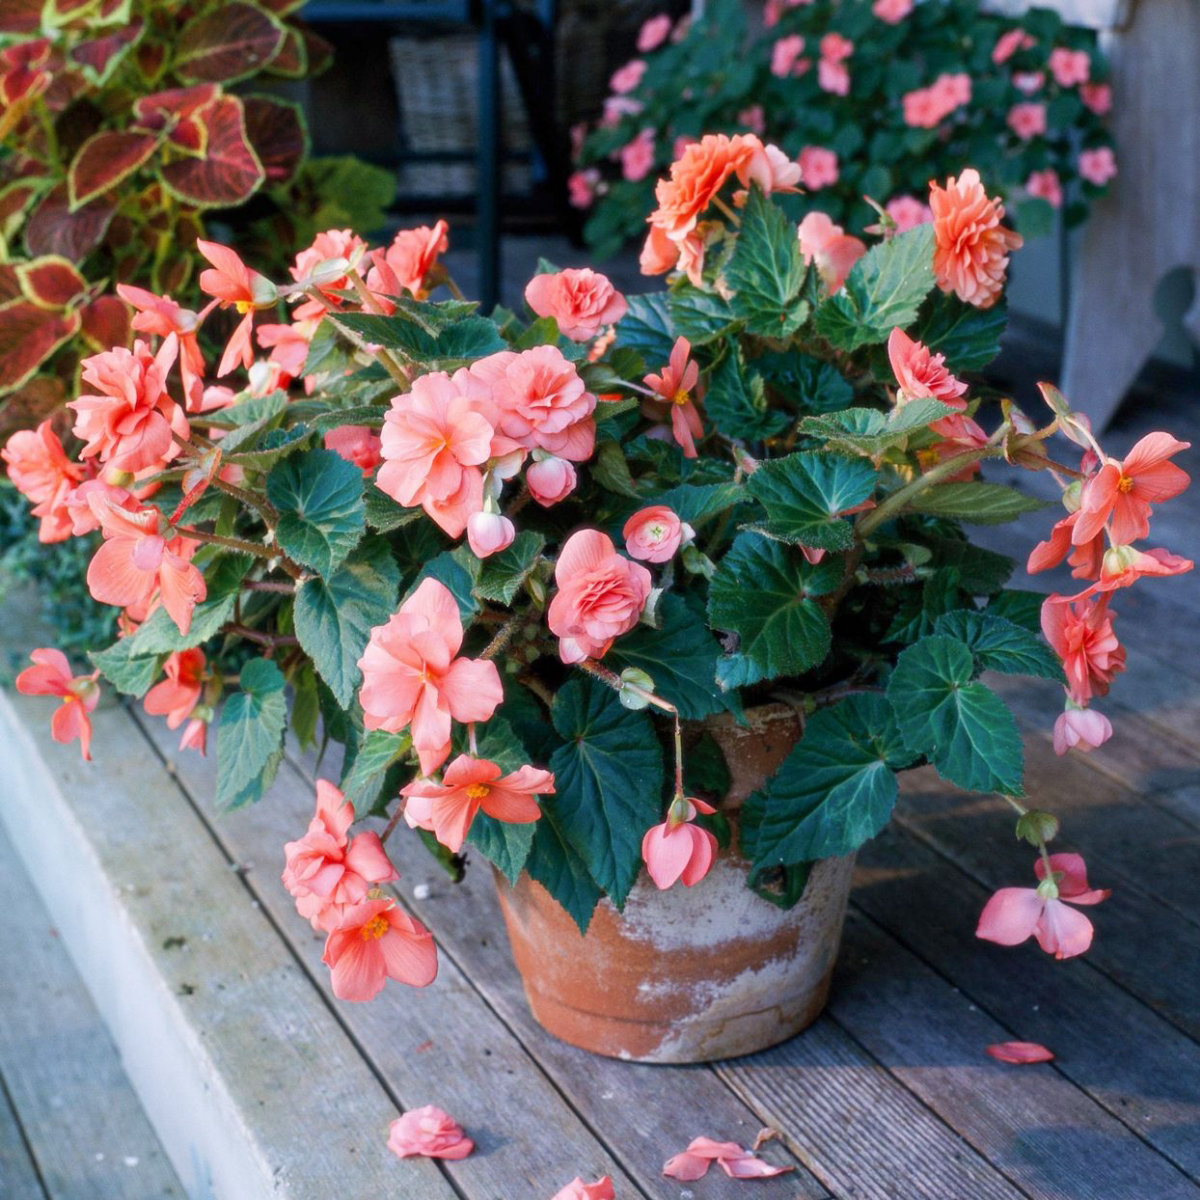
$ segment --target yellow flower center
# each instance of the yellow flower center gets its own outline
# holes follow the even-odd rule
[[[1123,494],[1129,494],[1132,490],[1135,482],[1133,478],[1122,474],[1119,479],[1117,486],[1118,491]]]
[[[685,389],[678,389],[670,399],[670,403],[677,405],[685,405],[690,399],[690,392]]]
[[[389,925],[385,917],[381,915],[376,915],[361,928],[361,936],[364,941],[379,940],[388,932]]]
[[[244,315],[256,308],[253,303],[249,301],[240,300],[233,303],[236,310],[240,315]]]
[[[466,789],[466,794],[468,798],[474,801],[482,800],[489,794],[491,789],[486,785],[477,783],[469,785]]]

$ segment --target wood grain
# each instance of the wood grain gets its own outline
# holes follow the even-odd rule
[[[0,1200],[47,1200],[46,1193],[40,1181],[15,1113],[4,1090],[0,1085]]]

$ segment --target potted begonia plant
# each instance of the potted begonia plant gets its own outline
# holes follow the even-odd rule
[[[385,249],[335,230],[301,253],[288,281],[263,278],[225,247],[200,241],[202,289],[243,316],[216,374],[249,371],[249,385],[216,384],[196,357],[194,317],[150,304],[146,324],[159,339],[90,358],[74,408],[81,453],[70,457],[48,430],[16,436],[4,450],[12,475],[43,515],[105,535],[87,575],[94,596],[122,609],[123,636],[78,677],[58,651],[41,649],[17,686],[61,697],[56,736],[87,738],[100,675],[203,747],[215,725],[218,807],[259,800],[279,767],[289,726],[303,745],[329,738],[345,749],[338,783],[320,782],[314,819],[286,848],[283,881],[326,942],[335,996],[367,1001],[391,979],[421,987],[436,976],[434,937],[386,889],[396,878],[385,844],[404,821],[455,871],[474,856],[491,861],[534,1013],[555,1033],[604,1053],[665,1062],[720,1057],[780,1040],[814,1017],[824,999],[856,849],[889,821],[900,771],[926,763],[962,789],[1003,793],[1037,856],[1027,885],[1000,890],[980,916],[979,935],[1009,945],[1031,937],[1060,958],[1086,951],[1093,931],[1080,906],[1101,901],[1077,853],[1049,853],[1058,822],[1023,805],[1021,740],[1013,717],[980,672],[1044,675],[1065,686],[1057,749],[1099,745],[1112,729],[1091,703],[1125,666],[1109,603],[1142,576],[1180,574],[1193,564],[1161,549],[1141,550],[1152,508],[1189,482],[1170,457],[1184,445],[1160,433],[1113,459],[1052,387],[1043,425],[968,378],[995,355],[1006,266],[1018,239],[972,169],[930,188],[934,221],[902,234],[885,218],[873,247],[808,221],[797,230],[774,201],[803,183],[798,166],[752,135],[709,135],[689,146],[659,185],[645,253],[672,276],[667,290],[623,298],[601,274],[546,265],[525,290],[531,316],[476,312],[439,265],[445,227],[404,231]],[[1012,562],[970,542],[965,526],[1014,519],[1038,502],[979,475],[991,458],[1054,474],[1068,510],[1030,555],[1033,569],[1070,559],[1080,590],[1047,598],[1005,588]]]

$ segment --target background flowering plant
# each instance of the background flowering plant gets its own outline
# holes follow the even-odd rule
[[[389,248],[371,250],[349,231],[329,231],[298,256],[287,282],[267,280],[225,247],[201,241],[201,288],[242,317],[216,373],[251,370],[243,391],[207,383],[190,313],[167,316],[151,297],[157,343],[96,355],[84,365],[88,391],[72,402],[83,457],[71,462],[49,429],[17,435],[3,451],[13,477],[45,520],[104,533],[87,578],[95,598],[122,609],[122,638],[92,659],[100,674],[204,748],[209,723],[217,724],[217,805],[231,808],[259,799],[279,766],[289,726],[302,744],[324,737],[344,746],[340,786],[322,783],[310,828],[286,849],[285,883],[326,944],[336,994],[366,1000],[392,978],[425,985],[437,969],[432,937],[379,890],[396,877],[384,844],[402,816],[455,871],[472,849],[513,879],[528,870],[584,928],[603,894],[621,907],[645,864],[656,886],[697,885],[731,837],[750,865],[748,884],[779,905],[796,901],[812,861],[851,852],[889,820],[901,771],[927,762],[957,786],[1008,796],[1039,856],[1037,887],[1004,889],[987,905],[979,934],[1010,945],[1031,936],[1060,957],[1086,950],[1092,926],[1076,907],[1102,901],[1078,855],[1048,853],[1058,822],[1022,806],[1022,747],[1014,718],[980,673],[1039,674],[1065,685],[1057,748],[1098,746],[1112,728],[1091,706],[1124,667],[1109,600],[1144,575],[1180,574],[1193,564],[1161,549],[1139,550],[1152,508],[1189,482],[1170,459],[1184,444],[1155,433],[1123,460],[1109,457],[1053,388],[1045,426],[968,381],[995,354],[1007,256],[1020,242],[972,169],[930,190],[934,222],[900,234],[887,223],[872,249],[809,216],[798,230],[775,201],[801,183],[797,165],[758,138],[709,135],[687,150],[661,185],[644,256],[648,269],[673,272],[668,290],[625,298],[594,271],[543,269],[527,288],[530,318],[429,296],[444,281],[445,226],[401,232]],[[963,525],[1006,521],[1039,505],[1013,488],[978,478],[989,458],[1056,475],[1068,512],[1030,559],[1035,570],[1069,559],[1081,584],[1077,595],[1043,597],[1004,588],[1013,563],[970,542]],[[782,697],[806,718],[804,735],[777,773],[733,817],[719,810],[729,773],[703,721]],[[62,699],[57,733],[87,739],[98,680],[43,650],[18,686]],[[1045,443],[1057,430],[1083,450],[1076,465],[1053,460]],[[389,820],[382,834],[351,829],[366,814]]]
[[[929,218],[925,195],[928,178],[944,178],[971,162],[990,190],[1010,202],[1017,228],[1028,237],[1052,231],[1059,207],[1069,227],[1080,223],[1116,171],[1111,139],[1102,121],[1112,104],[1106,64],[1092,32],[1065,27],[1056,12],[1033,8],[1018,20],[981,13],[976,0],[940,0],[914,5],[911,0],[767,0],[764,29],[748,30],[744,6],[734,0],[715,0],[698,22],[656,17],[646,23],[638,40],[638,56],[614,73],[603,116],[591,130],[577,129],[571,202],[591,211],[584,236],[603,255],[642,233],[657,177],[688,142],[711,130],[752,132],[778,145],[805,168],[806,195],[787,206],[792,216],[818,210],[857,235],[875,219],[863,195],[883,204],[904,229]]]

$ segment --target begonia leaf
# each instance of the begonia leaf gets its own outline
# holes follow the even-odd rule
[[[217,778],[215,802],[219,809],[235,808],[257,801],[272,781],[283,753],[283,737],[287,723],[286,680],[276,664],[264,658],[255,658],[242,665],[239,677],[239,689],[227,698],[217,724]]]
[[[327,579],[362,538],[365,527],[362,471],[333,451],[319,449],[285,459],[269,471],[266,484],[267,496],[280,515],[276,531],[280,548],[298,562],[315,570]]]

